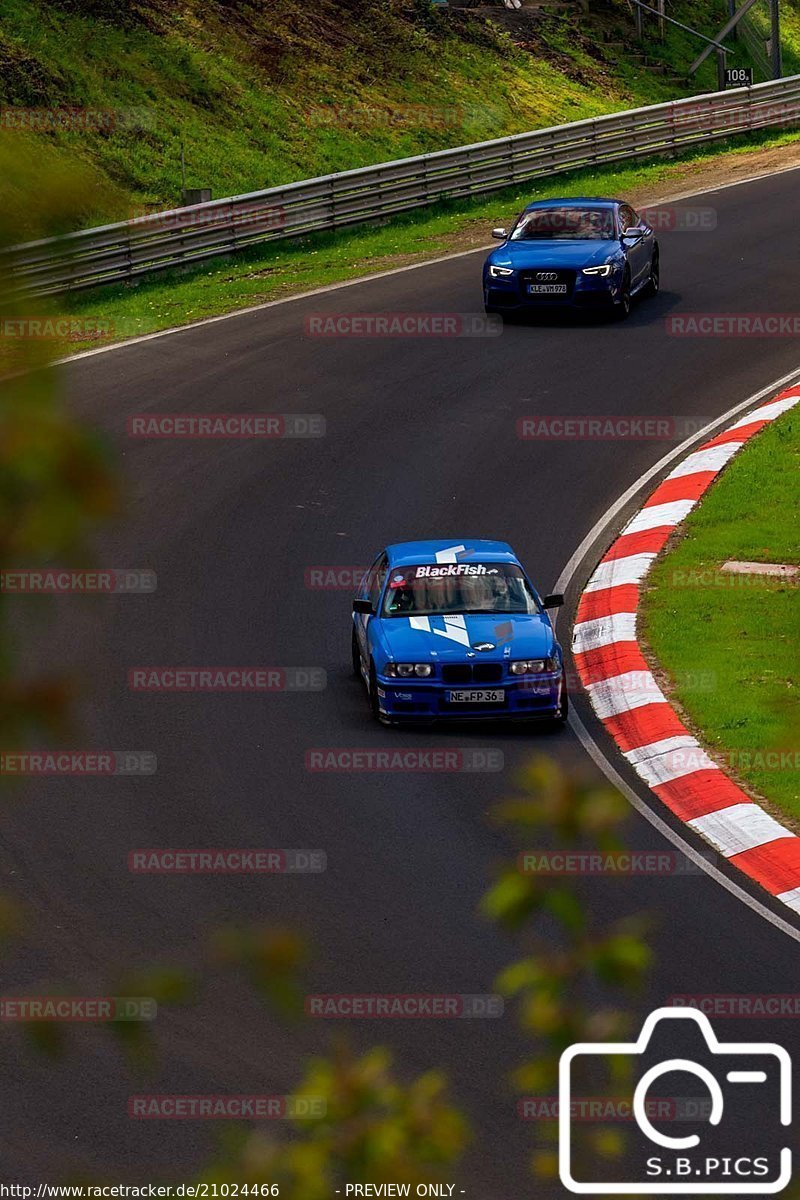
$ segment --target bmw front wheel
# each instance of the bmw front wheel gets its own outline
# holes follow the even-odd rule
[[[552,718],[549,724],[552,729],[557,729],[561,727],[566,723],[569,712],[569,704],[566,669],[562,669],[562,675],[560,699],[560,705],[556,716]]]
[[[386,719],[381,712],[378,694],[378,690],[377,677],[374,662],[370,661],[368,694],[370,707],[374,719],[384,724],[388,723]]]

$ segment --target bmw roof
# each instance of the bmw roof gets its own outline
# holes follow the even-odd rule
[[[508,544],[500,541],[464,538],[460,539],[412,541],[394,544],[387,547],[387,551],[390,567],[419,564],[420,565],[450,562],[488,561],[518,563],[518,559]]]

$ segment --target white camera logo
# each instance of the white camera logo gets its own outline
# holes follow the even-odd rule
[[[654,1028],[660,1021],[679,1020],[694,1022],[699,1028],[712,1055],[728,1056],[739,1055],[757,1056],[778,1068],[780,1124],[785,1127],[791,1124],[791,1061],[786,1049],[773,1043],[723,1043],[718,1041],[707,1017],[696,1009],[660,1008],[649,1014],[635,1043],[577,1043],[561,1055],[559,1071],[559,1170],[562,1184],[573,1193],[597,1195],[602,1194],[775,1194],[787,1186],[792,1175],[792,1157],[790,1147],[781,1148],[779,1178],[752,1183],[733,1178],[726,1182],[707,1178],[696,1178],[703,1172],[692,1170],[692,1181],[643,1180],[636,1182],[586,1182],[575,1180],[572,1174],[571,1079],[573,1061],[579,1057],[635,1056],[643,1054],[649,1044]],[[695,1134],[683,1137],[668,1136],[654,1128],[646,1112],[647,1093],[657,1078],[670,1072],[692,1073],[706,1085],[711,1098],[708,1120],[713,1127],[720,1124],[724,1110],[724,1099],[719,1080],[708,1068],[687,1059],[673,1058],[657,1064],[643,1074],[635,1089],[632,1108],[637,1126],[650,1142],[669,1151],[684,1151],[699,1147],[701,1138]],[[766,1083],[769,1077],[767,1070],[736,1070],[723,1063],[722,1076],[731,1084]]]

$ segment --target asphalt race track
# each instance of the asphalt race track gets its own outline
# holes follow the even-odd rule
[[[570,728],[552,735],[524,728],[390,731],[371,722],[362,687],[350,675],[350,591],[312,590],[303,581],[309,567],[366,564],[385,543],[408,538],[485,536],[510,540],[543,592],[551,590],[571,553],[616,497],[686,434],[665,441],[521,441],[514,424],[523,415],[665,416],[707,422],[800,364],[790,338],[680,338],[665,334],[665,317],[679,312],[791,312],[797,308],[797,172],[790,172],[682,202],[717,208],[714,231],[661,233],[662,294],[636,305],[628,323],[552,321],[507,327],[498,338],[312,338],[303,333],[310,312],[481,312],[480,252],[76,361],[58,370],[73,410],[108,435],[117,452],[128,495],[126,517],[102,537],[97,563],[157,571],[154,595],[50,600],[48,623],[27,630],[31,667],[58,667],[81,681],[79,745],[155,751],[159,772],[150,778],[56,779],[21,788],[3,816],[0,858],[4,888],[24,897],[31,917],[29,935],[6,959],[4,991],[32,994],[58,981],[85,995],[103,991],[124,970],[157,961],[196,962],[208,931],[222,921],[264,918],[306,931],[313,944],[309,991],[484,993],[518,947],[474,914],[493,867],[509,849],[485,816],[531,750],[545,750],[566,766],[596,771]],[[214,1149],[215,1122],[130,1121],[125,1112],[129,1092],[284,1092],[298,1079],[306,1055],[326,1049],[345,1022],[309,1021],[289,1031],[265,1014],[245,982],[232,979],[205,988],[196,1007],[164,1011],[157,1024],[161,1068],[149,1079],[131,1077],[106,1031],[68,1030],[69,1054],[55,1063],[31,1051],[13,1030],[3,1040],[0,1159],[9,1178],[58,1180],[72,1174],[143,1181],[192,1170]],[[797,981],[795,942],[704,875],[585,882],[583,891],[602,915],[649,908],[656,918],[657,967],[641,1015],[676,993],[791,993]],[[511,1011],[498,1021],[349,1021],[344,1029],[355,1046],[392,1046],[403,1078],[440,1065],[472,1123],[476,1137],[463,1174],[472,1197],[493,1200],[530,1193],[525,1163],[532,1140],[505,1079],[529,1050]],[[327,873],[293,877],[131,876],[125,860],[133,847],[321,847],[328,855]],[[276,695],[134,694],[126,686],[130,666],[173,665],[310,665],[327,671],[326,691]],[[268,441],[140,441],[126,437],[126,419],[139,413],[323,413],[327,437]],[[500,747],[507,763],[503,774],[310,774],[303,766],[307,748]],[[769,1038],[800,1049],[793,1022],[725,1021],[724,1035]],[[633,812],[627,838],[634,849],[664,849],[668,843]],[[561,637],[568,643],[570,609],[561,618]]]

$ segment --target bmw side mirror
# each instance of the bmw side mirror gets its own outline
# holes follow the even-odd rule
[[[374,609],[370,600],[356,598],[353,602],[353,606],[352,610],[354,614],[374,615]]]
[[[643,239],[645,235],[645,231],[639,227],[632,227],[626,230],[622,236],[623,240],[631,239],[634,243]]]
[[[563,594],[558,593],[545,596],[542,602],[545,609],[561,607],[564,602],[564,598]]]
[[[506,240],[508,233],[505,227],[497,227],[492,230],[491,236],[495,239],[498,240]]]

